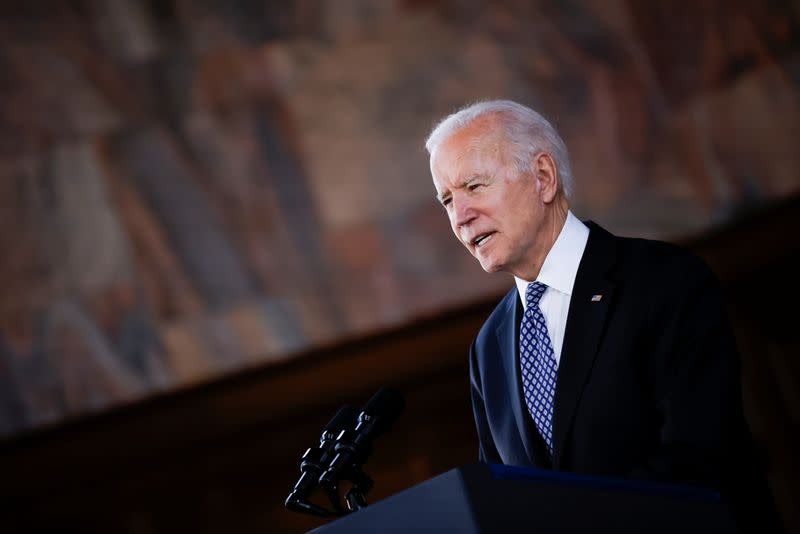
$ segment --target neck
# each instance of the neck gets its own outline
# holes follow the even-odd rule
[[[558,196],[548,208],[545,214],[540,235],[540,244],[535,252],[535,257],[524,272],[515,275],[527,281],[532,281],[536,279],[547,256],[552,248],[565,224],[569,208],[569,204],[563,194],[559,194]]]

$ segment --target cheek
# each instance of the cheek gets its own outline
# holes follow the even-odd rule
[[[460,240],[457,228],[452,219],[450,219],[450,223],[451,229],[455,237],[460,241]]]
[[[455,234],[456,228],[456,226],[455,226],[453,217],[448,213],[447,215],[449,224],[450,224],[451,228]]]

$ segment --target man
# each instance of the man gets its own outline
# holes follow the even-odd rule
[[[476,104],[447,117],[432,132],[426,143],[437,196],[448,216],[454,234],[487,272],[503,271],[514,275],[516,284],[488,318],[473,343],[470,356],[471,393],[481,461],[539,467],[599,475],[641,478],[716,487],[737,504],[758,496],[763,506],[765,493],[751,491],[760,482],[741,409],[738,359],[716,279],[700,260],[677,247],[660,242],[615,237],[593,223],[582,224],[568,209],[573,180],[566,147],[556,131],[540,114],[512,101],[495,101]]]

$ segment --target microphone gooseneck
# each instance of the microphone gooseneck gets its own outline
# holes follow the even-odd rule
[[[356,424],[358,411],[352,406],[346,405],[340,408],[324,428],[320,438],[320,443],[318,447],[312,447],[306,450],[301,459],[300,465],[301,475],[285,502],[285,506],[292,511],[325,517],[334,515],[324,508],[309,502],[308,498],[311,492],[318,483],[318,479],[327,467],[335,453],[336,437],[343,431],[354,428]]]
[[[302,457],[300,464],[301,475],[285,502],[285,506],[292,511],[324,517],[338,516],[358,510],[367,505],[365,495],[373,486],[373,480],[363,472],[362,466],[372,451],[372,443],[375,438],[388,431],[406,406],[403,397],[397,390],[381,387],[360,412],[349,405],[341,408],[323,430],[318,447],[309,448]],[[310,502],[309,495],[318,485],[324,490],[331,505],[331,510]],[[340,486],[341,482],[349,482],[350,486],[344,497],[346,508],[341,502]]]
[[[383,387],[368,402],[359,415],[354,430],[342,430],[336,439],[335,450],[336,454],[325,471],[319,478],[319,484],[331,491],[337,489],[340,480],[345,479],[371,486],[361,471],[360,466],[364,463],[371,452],[372,442],[375,438],[387,431],[403,411],[405,404],[403,397],[399,392],[391,388]]]

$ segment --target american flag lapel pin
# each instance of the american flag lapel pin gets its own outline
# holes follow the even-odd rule
[[[598,302],[602,300],[603,295],[601,294],[596,294],[591,297],[591,302]]]

